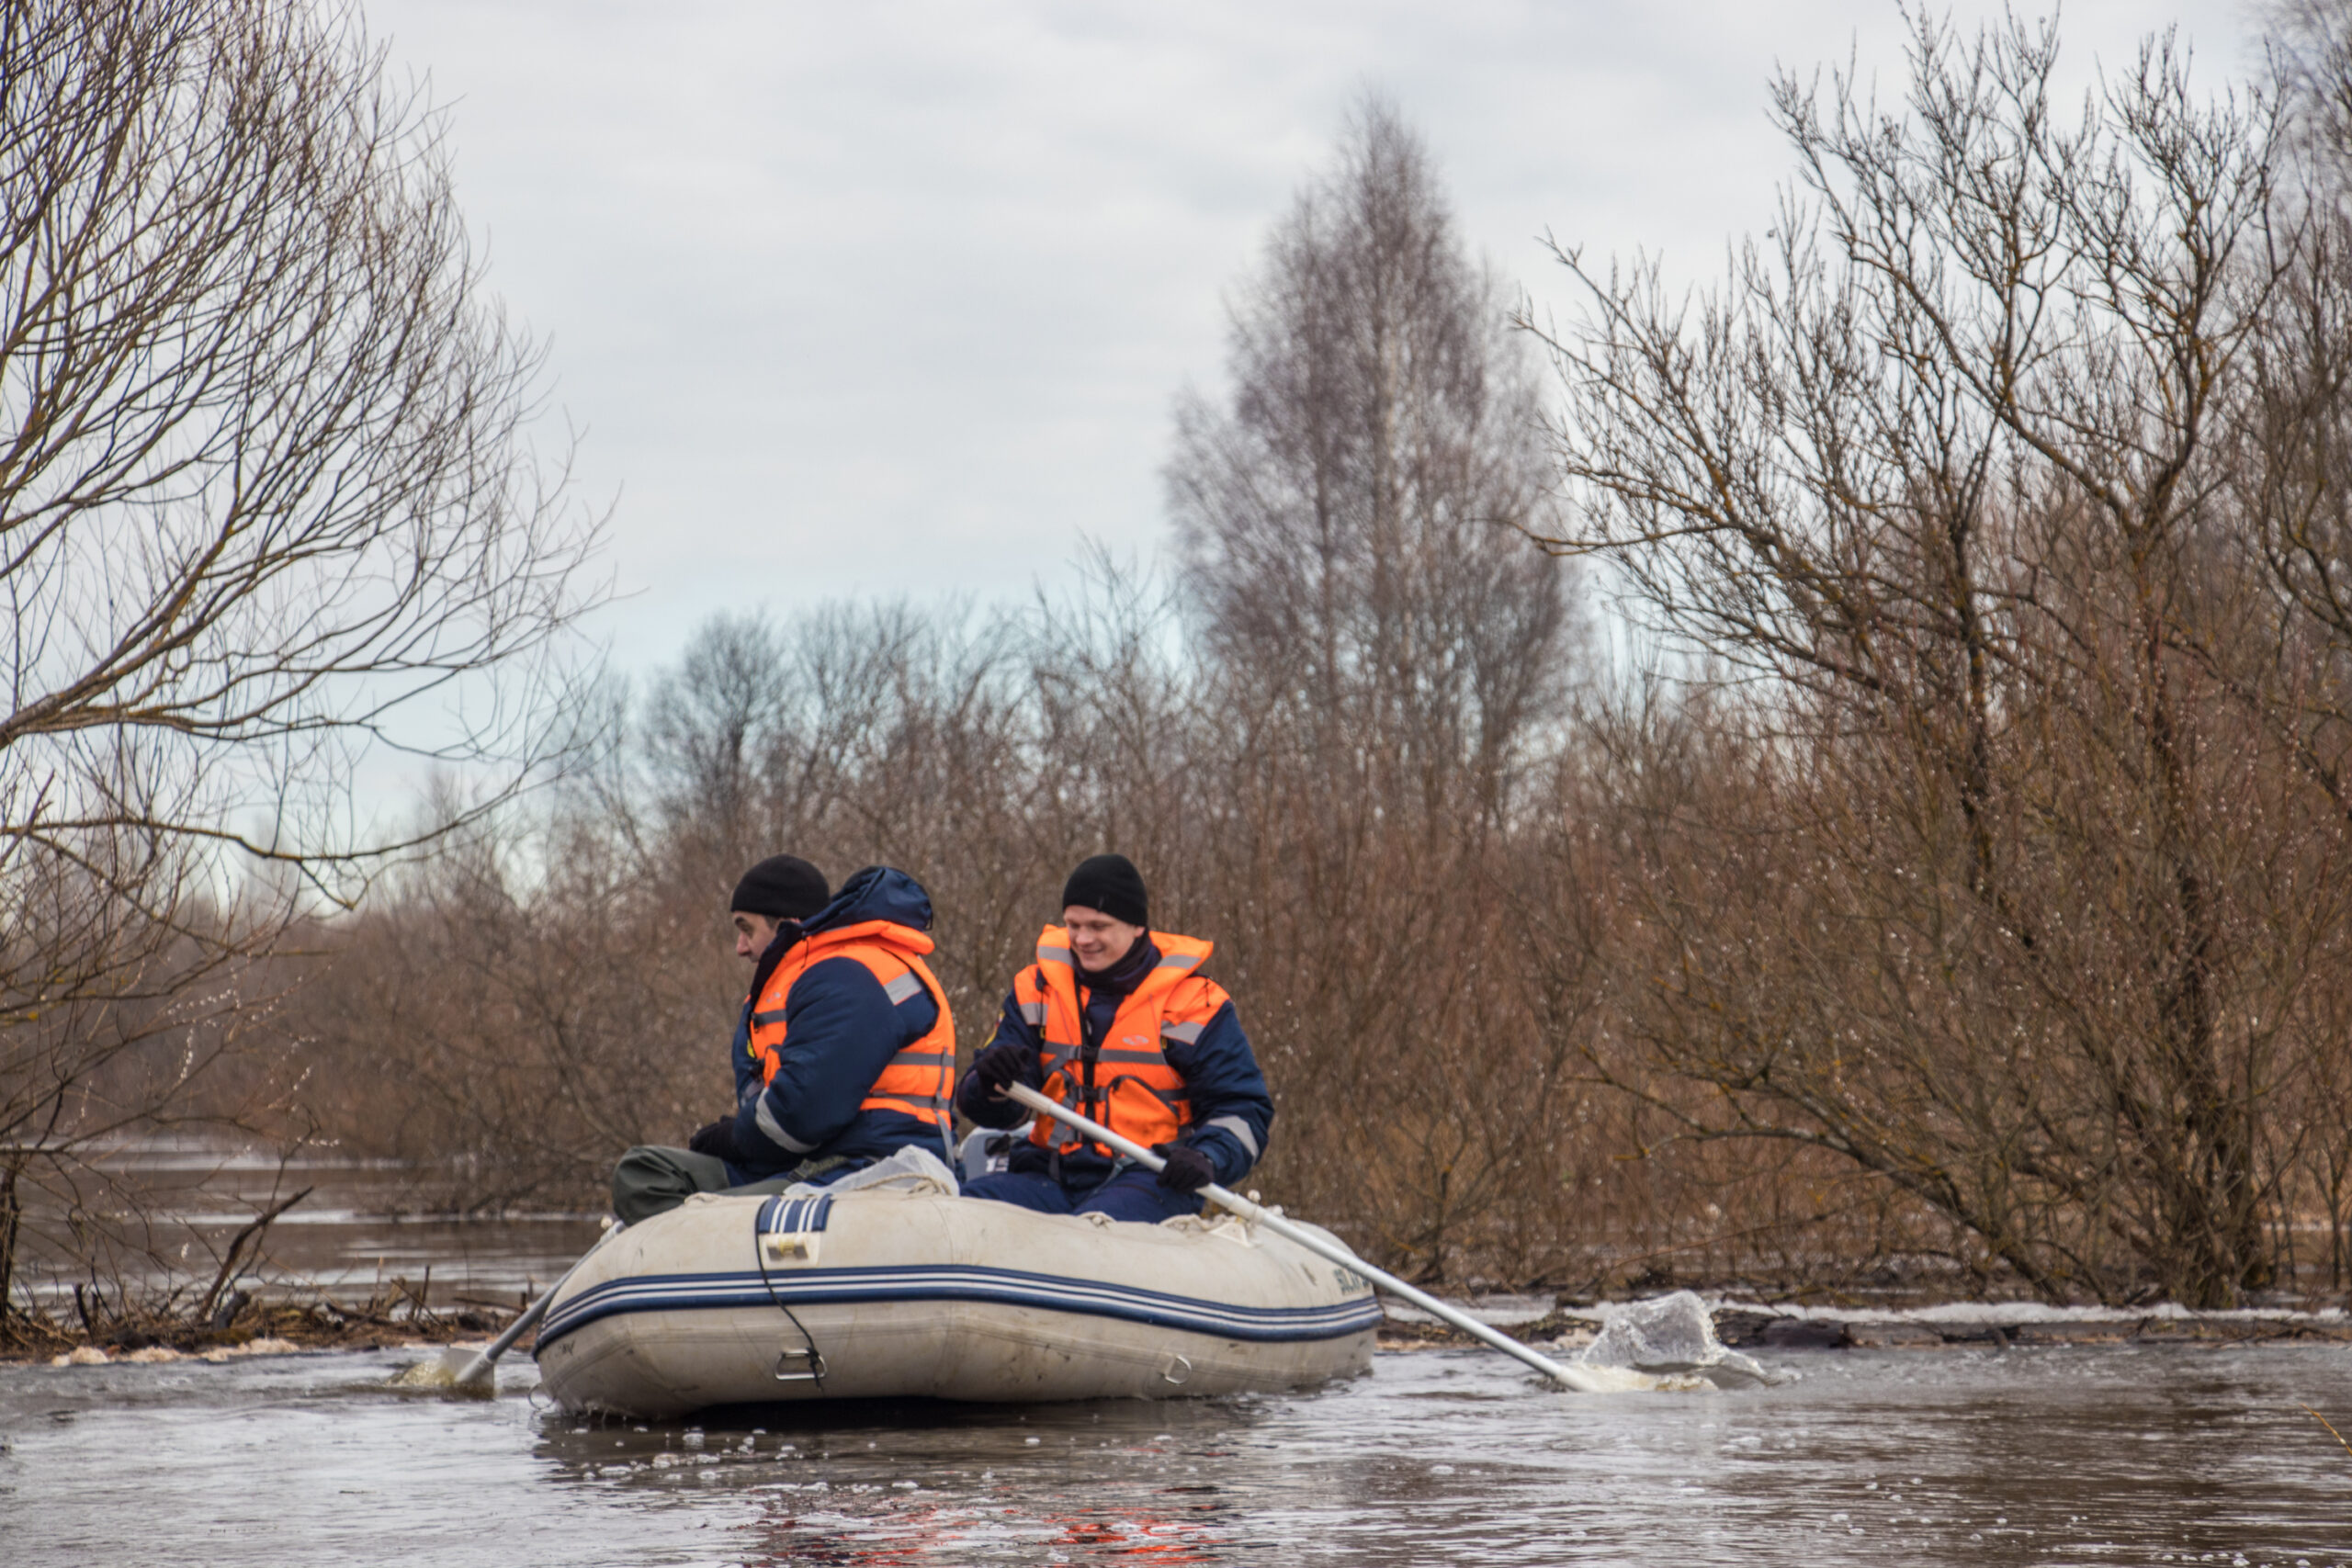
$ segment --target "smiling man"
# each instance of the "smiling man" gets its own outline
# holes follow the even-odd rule
[[[1155,1176],[1044,1117],[1012,1152],[1009,1169],[969,1181],[964,1192],[1052,1213],[1102,1213],[1114,1219],[1153,1223],[1202,1210],[1201,1189],[1212,1181],[1231,1187],[1262,1156],[1273,1111],[1261,1069],[1227,992],[1197,972],[1212,953],[1210,942],[1149,930],[1147,887],[1136,867],[1123,856],[1104,853],[1081,863],[1064,886],[1062,924],[1044,929],[1034,963],[1017,976],[996,1032],[958,1087],[957,1109],[978,1126],[1013,1127],[1028,1113],[1002,1089],[1020,1081],[1162,1156],[1168,1168]]]

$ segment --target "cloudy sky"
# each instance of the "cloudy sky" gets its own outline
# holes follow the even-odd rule
[[[461,203],[488,251],[492,286],[549,349],[550,438],[576,426],[581,492],[613,510],[606,561],[622,598],[593,628],[626,669],[668,659],[704,615],[763,605],[779,614],[842,595],[1009,597],[1061,579],[1087,536],[1148,557],[1162,538],[1160,473],[1178,389],[1220,384],[1225,301],[1301,181],[1327,161],[1351,99],[1368,87],[1389,93],[1431,143],[1469,243],[1540,302],[1569,303],[1537,246],[1545,231],[1602,256],[1650,250],[1683,278],[1718,269],[1727,238],[1764,227],[1787,159],[1764,119],[1771,73],[1855,60],[1890,89],[1899,85],[1903,27],[1893,0],[1758,0],[1639,5],[1583,0],[898,0],[859,5],[779,0],[366,0],[370,32],[444,104]],[[2070,67],[2128,62],[2143,30],[2175,21],[2213,84],[2250,67],[2256,45],[2243,5],[2197,0],[2175,7],[2075,0],[2064,10]],[[1996,8],[1954,0],[1964,25]]]

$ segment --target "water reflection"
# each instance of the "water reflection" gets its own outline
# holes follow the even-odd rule
[[[1234,1399],[1148,1404],[1134,1401],[1015,1409],[904,1401],[729,1410],[684,1427],[543,1416],[537,1451],[563,1480],[671,1495],[717,1489],[756,1495],[761,1517],[746,1529],[741,1562],[756,1564],[1111,1561],[1135,1558],[1173,1563],[1228,1562],[1244,1537],[1224,1487],[1204,1476],[1239,1457],[1238,1443],[1272,1414],[1264,1401]]]
[[[1773,1564],[2180,1562],[2352,1568],[2352,1460],[2299,1405],[2352,1415],[2352,1356],[2331,1347],[2220,1350],[2107,1347],[1990,1352],[1849,1352],[1795,1357],[1804,1382],[1756,1393],[1582,1397],[1545,1393],[1493,1357],[1450,1351],[1381,1356],[1372,1375],[1311,1395],[1017,1409],[899,1403],[735,1411],[697,1423],[594,1422],[561,1416],[535,1396],[528,1364],[502,1369],[503,1398],[453,1403],[389,1394],[379,1383],[399,1359],[335,1354],[210,1367],[0,1368],[0,1556],[16,1564],[155,1560],[160,1539],[175,1562],[254,1563],[318,1559],[504,1568],[515,1560],[589,1564],[1457,1563],[1732,1561]]]

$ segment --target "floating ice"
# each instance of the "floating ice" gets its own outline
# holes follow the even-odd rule
[[[1714,1335],[1710,1311],[1696,1294],[1686,1291],[1650,1300],[1603,1308],[1604,1321],[1600,1333],[1577,1359],[1581,1365],[1634,1371],[1656,1376],[1689,1375],[1724,1388],[1775,1384],[1792,1380],[1792,1374],[1770,1371],[1749,1357],[1725,1348]]]

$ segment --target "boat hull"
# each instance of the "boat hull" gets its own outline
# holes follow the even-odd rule
[[[1008,1205],[928,1193],[869,1190],[813,1199],[699,1197],[677,1210],[609,1236],[571,1276],[550,1306],[536,1352],[545,1389],[565,1409],[664,1417],[717,1405],[898,1397],[1004,1403],[1213,1394],[1298,1388],[1368,1370],[1380,1310],[1363,1277],[1231,1217],[1150,1225],[1040,1214]]]

